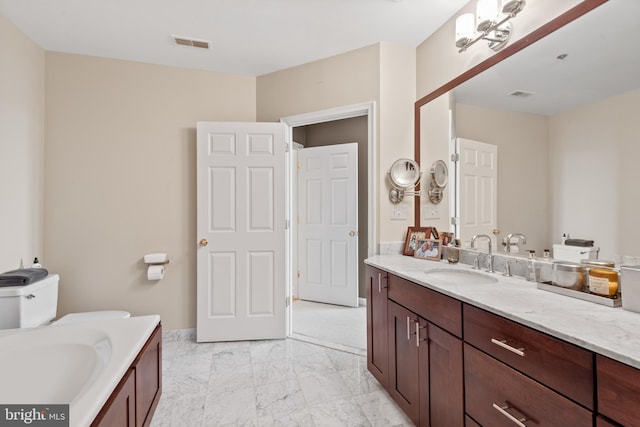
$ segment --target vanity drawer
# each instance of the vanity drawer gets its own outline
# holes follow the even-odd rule
[[[597,354],[596,365],[597,363],[597,378],[598,412],[619,423],[628,426],[635,426],[640,425],[640,370]]]
[[[530,420],[521,422],[525,425],[546,426],[593,426],[592,412],[551,390],[465,343],[464,349],[465,375],[465,397],[466,413],[481,425],[487,427],[512,427],[518,424],[508,417]]]
[[[388,298],[394,301],[432,323],[440,327],[450,333],[458,337],[462,337],[462,302],[432,290],[391,274],[389,274],[388,281]]]
[[[516,323],[472,306],[465,304],[463,311],[465,341],[540,382],[572,399],[590,409],[594,408],[593,356],[591,352]]]

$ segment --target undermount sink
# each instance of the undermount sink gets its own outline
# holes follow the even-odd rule
[[[498,279],[487,274],[475,270],[457,269],[437,268],[435,269],[426,270],[425,273],[429,278],[426,280],[431,280],[435,282],[451,284],[463,283],[484,284],[497,283]]]

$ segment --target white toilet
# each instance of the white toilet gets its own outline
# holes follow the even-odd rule
[[[58,292],[59,274],[50,274],[46,278],[31,284],[23,286],[0,287],[0,329],[25,328],[55,324],[76,323],[89,321],[122,318],[129,318],[131,313],[124,311],[99,311],[68,314],[57,320],[53,321],[56,316]]]

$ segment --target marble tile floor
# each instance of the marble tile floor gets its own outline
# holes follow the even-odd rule
[[[355,308],[300,300],[295,300],[292,305],[292,331],[294,336],[304,341],[315,342],[309,338],[314,338],[316,343],[324,343],[324,345],[338,349],[344,349],[356,354],[366,355],[366,305]]]
[[[350,426],[413,426],[411,422],[366,369],[366,357],[292,339],[196,344],[194,330],[166,331],[163,335],[163,393],[152,422],[151,427],[244,426],[325,426],[329,427]]]

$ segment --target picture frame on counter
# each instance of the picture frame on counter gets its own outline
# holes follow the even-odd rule
[[[433,227],[408,227],[405,239],[405,242],[403,251],[403,255],[410,256],[414,256],[414,253],[417,248],[418,241],[433,238],[438,239],[438,234],[437,230]]]
[[[433,239],[426,239],[422,240],[418,240],[415,252],[414,253],[415,258],[431,260],[439,261],[441,258],[441,241]]]

